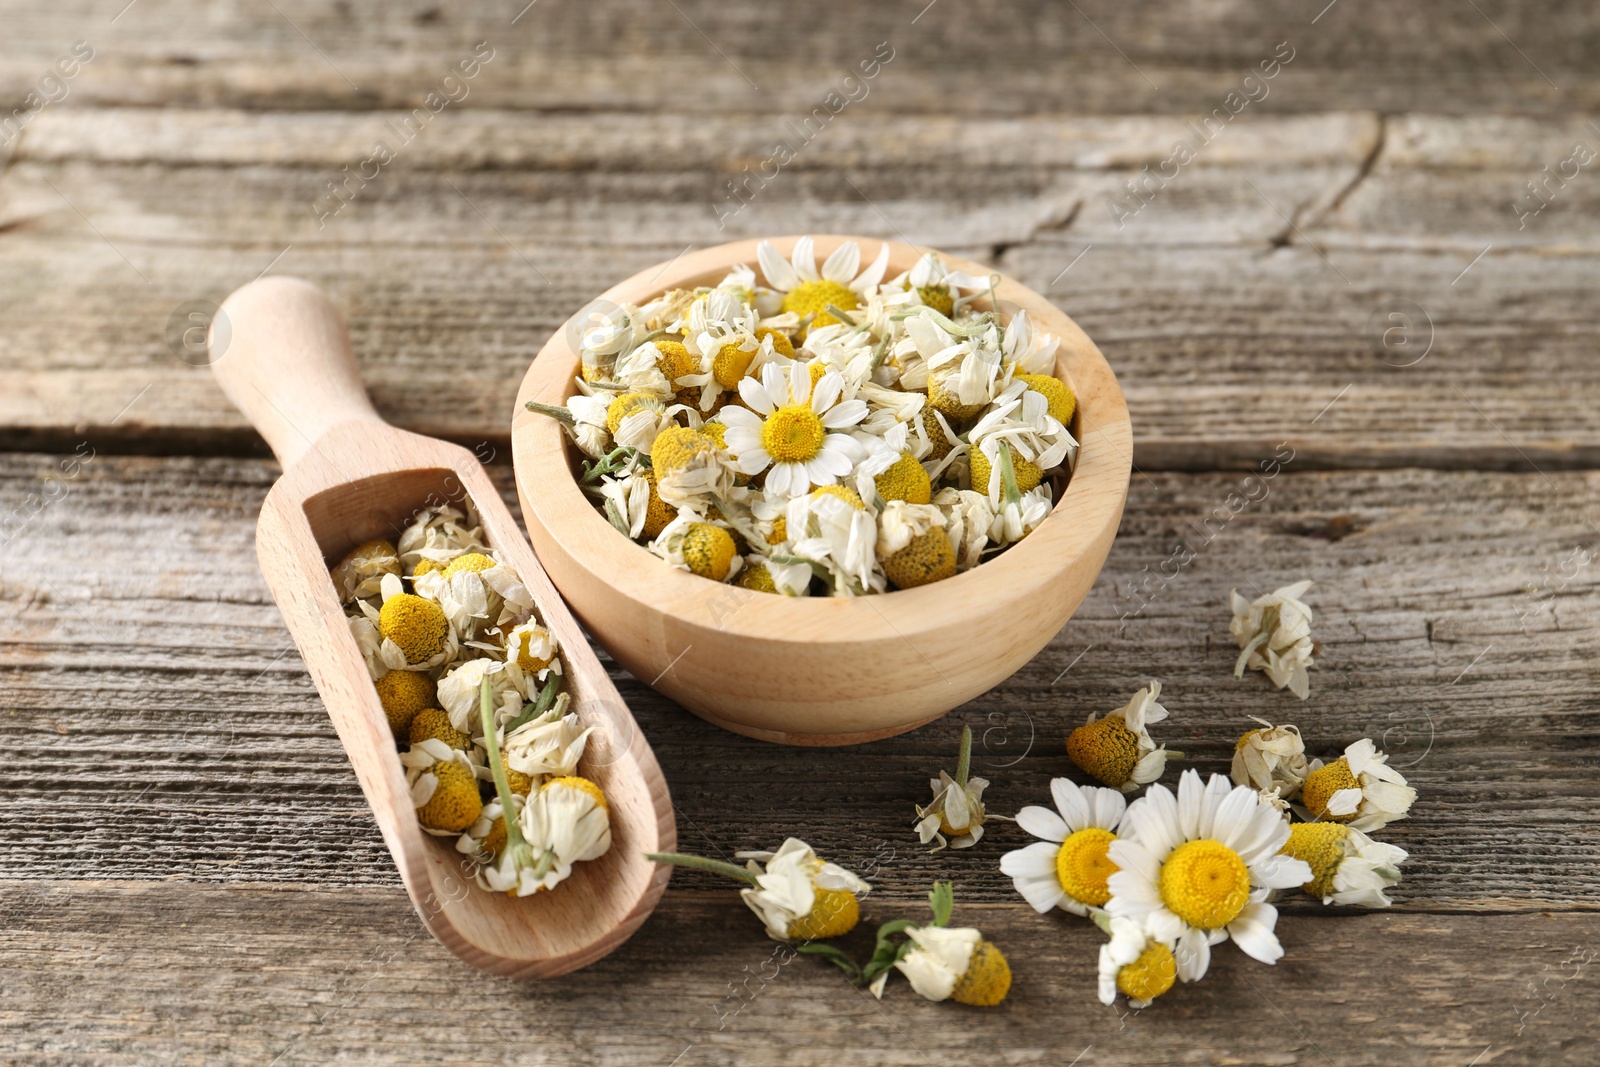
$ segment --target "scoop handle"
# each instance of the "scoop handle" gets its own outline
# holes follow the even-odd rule
[[[312,283],[291,276],[269,276],[240,287],[227,298],[212,321],[208,337],[213,372],[225,394],[262,435],[286,471],[328,430],[345,421],[382,422],[364,389],[343,316],[323,292]]]

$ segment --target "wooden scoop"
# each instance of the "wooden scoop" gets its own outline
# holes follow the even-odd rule
[[[236,290],[223,305],[211,329],[213,368],[224,391],[266,439],[285,470],[263,504],[256,538],[261,568],[351,761],[417,913],[437,940],[466,962],[489,972],[518,977],[549,977],[586,965],[615,949],[644,921],[664,890],[669,870],[642,858],[675,847],[675,822],[667,788],[651,749],[476,458],[461,447],[390,427],[376,414],[361,383],[341,314],[314,285],[293,277],[268,277]],[[585,725],[597,727],[578,772],[600,784],[608,801],[613,844],[601,860],[577,864],[571,877],[554,890],[518,899],[475,886],[472,862],[454,849],[456,837],[432,837],[423,831],[415,814],[393,736],[330,576],[328,567],[364,540],[396,538],[420,509],[446,504],[473,506],[489,541],[531,591],[540,621],[558,638],[573,709]]]

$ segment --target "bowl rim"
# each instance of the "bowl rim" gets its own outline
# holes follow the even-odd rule
[[[527,400],[559,406],[575,392],[580,356],[571,341],[579,317],[598,302],[641,304],[662,291],[716,283],[737,263],[758,267],[757,246],[767,239],[787,258],[801,235],[740,240],[685,254],[635,273],[585,304],[552,335],[531,363],[519,389],[511,426],[515,476],[525,506],[572,560],[631,599],[688,624],[750,640],[842,644],[860,641],[863,623],[875,632],[886,626],[904,638],[962,622],[960,606],[977,598],[1020,596],[1079,563],[1109,526],[1119,522],[1132,468],[1132,430],[1125,400],[1107,360],[1076,322],[1047,299],[1004,274],[963,257],[937,252],[947,269],[996,278],[995,299],[1003,311],[1025,309],[1036,325],[1059,338],[1055,372],[1068,378],[1080,400],[1078,463],[1045,522],[1001,554],[953,577],[926,586],[859,597],[779,597],[707,579],[673,567],[615,529],[585,498],[570,473],[568,436],[556,420],[528,411]],[[849,235],[813,235],[815,254],[821,259],[848,240],[858,243],[865,263],[885,244],[891,251],[886,278],[910,268],[927,250],[909,244]],[[557,469],[561,477],[534,477]]]

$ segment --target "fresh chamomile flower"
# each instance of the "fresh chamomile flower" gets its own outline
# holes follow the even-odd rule
[[[763,922],[768,936],[777,941],[806,941],[836,937],[849,932],[859,922],[859,896],[870,892],[869,884],[845,868],[820,859],[807,843],[792,837],[785,840],[776,852],[757,851],[736,853],[737,858],[747,860],[746,867],[684,854],[646,854],[654,861],[717,873],[746,883],[740,894],[747,906]]]
[[[1136,1010],[1144,1009],[1157,997],[1169,991],[1177,980],[1178,972],[1177,962],[1170,946],[1147,935],[1138,922],[1096,911],[1092,918],[1111,939],[1099,949],[1098,970],[1098,997],[1103,1004],[1112,1005],[1118,992],[1128,998],[1129,1006]]]
[[[918,994],[931,1001],[953,1000],[972,1006],[995,1006],[1003,1001],[1010,988],[1012,977],[1008,962],[1002,952],[975,928],[952,928],[930,925],[909,927],[904,931],[914,946],[893,965],[905,976]]]
[[[510,769],[532,777],[573,775],[584,752],[589,738],[595,731],[595,727],[582,727],[577,714],[561,714],[564,704],[542,717],[523,724],[508,732],[501,742],[507,764]]]
[[[1392,903],[1384,891],[1401,881],[1400,866],[1409,855],[1401,848],[1376,841],[1354,827],[1334,822],[1307,822],[1291,825],[1289,841],[1282,848],[1283,854],[1307,862],[1312,872],[1312,878],[1302,886],[1303,891],[1327,904],[1352,905],[1375,908],[1389,907]]]
[[[829,305],[848,312],[860,307],[866,296],[881,283],[889,258],[888,244],[883,242],[876,260],[858,274],[861,248],[854,242],[845,242],[826,258],[819,273],[815,263],[813,239],[805,235],[796,241],[790,258],[786,261],[770,242],[764,241],[758,246],[758,261],[767,286],[783,294],[782,310],[803,316],[811,315],[811,327],[822,326],[839,320],[828,311]]]
[[[399,757],[406,769],[412,801],[424,830],[434,834],[458,834],[472,826],[482,812],[475,768],[467,753],[450,747],[442,741],[431,739],[413,745]]]
[[[1192,769],[1181,776],[1177,796],[1164,786],[1154,785],[1127,809],[1108,855],[1119,869],[1107,879],[1111,895],[1105,907],[1111,916],[1136,921],[1150,937],[1173,946],[1180,980],[1197,981],[1209,969],[1210,947],[1231,937],[1246,954],[1264,963],[1275,963],[1284,952],[1274,932],[1278,911],[1266,901],[1272,890],[1300,887],[1313,877],[1308,863],[1279,854],[1289,837],[1289,825],[1249,787],[1233,787],[1227,778],[1213,774],[1208,784]]]
[[[1372,739],[1363,739],[1350,745],[1339,758],[1330,763],[1314,760],[1302,786],[1301,801],[1309,817],[1346,824],[1360,831],[1377,830],[1391,822],[1405,818],[1417,795],[1399,771],[1389,766],[1387,755],[1378,751]]]
[[[376,539],[359,544],[347,554],[333,570],[333,579],[344,603],[357,598],[375,596],[379,591],[383,575],[400,575],[401,565],[396,547],[388,540]]]
[[[962,726],[956,772],[953,777],[941,769],[938,778],[929,780],[934,799],[928,807],[916,806],[918,820],[915,827],[922,845],[937,840],[934,852],[949,847],[960,849],[973,846],[982,838],[987,814],[981,796],[990,783],[986,779],[970,776],[972,733],[970,726]]]
[[[1230,596],[1233,615],[1229,630],[1242,649],[1234,670],[1235,679],[1242,678],[1246,668],[1264,671],[1278,688],[1287,688],[1303,701],[1309,694],[1308,669],[1314,665],[1315,646],[1310,636],[1311,609],[1300,599],[1313,583],[1308,579],[1278,589],[1253,601],[1246,601],[1235,589]]]
[[[1056,778],[1049,783],[1056,810],[1035,806],[1024,807],[1017,815],[1017,825],[1042,840],[1003,855],[999,870],[1011,877],[1018,892],[1041,915],[1056,907],[1081,916],[1104,906],[1110,898],[1108,879],[1119,868],[1108,856],[1128,804],[1116,789],[1078,785],[1066,778]]]
[[[1237,740],[1232,760],[1231,776],[1236,785],[1247,785],[1263,792],[1273,791],[1284,801],[1293,800],[1298,796],[1309,769],[1299,728],[1293,725],[1276,726],[1257,718],[1262,728],[1246,732]]]
[[[1182,758],[1182,753],[1168,751],[1164,745],[1158,747],[1148,733],[1148,724],[1163,721],[1169,712],[1158,701],[1161,690],[1159,681],[1152,680],[1147,687],[1139,689],[1129,703],[1100,717],[1091,713],[1085,725],[1075,729],[1065,742],[1068,755],[1079,768],[1103,783],[1126,793],[1157,780],[1163,772],[1168,758]]]
[[[824,373],[813,388],[811,376],[805,365],[795,363],[786,370],[775,363],[764,366],[761,379],[747,378],[740,383],[740,396],[749,408],[728,406],[721,411],[727,446],[740,472],[751,476],[767,470],[766,487],[772,494],[794,497],[805,493],[814,485],[831,485],[849,473],[862,456],[860,446],[845,432],[867,415],[867,405],[859,400],[840,400],[845,380],[835,372]]]

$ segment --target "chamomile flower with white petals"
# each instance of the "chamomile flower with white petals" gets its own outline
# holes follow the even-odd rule
[[[1112,1005],[1119,992],[1127,997],[1130,1009],[1141,1010],[1170,989],[1177,980],[1177,963],[1170,946],[1149,937],[1138,922],[1097,912],[1094,919],[1111,938],[1100,948],[1098,963],[1098,997],[1103,1004]]]
[[[388,673],[390,669],[382,659],[382,637],[375,622],[364,615],[352,615],[346,618],[350,632],[373,679],[377,679]]]
[[[1041,915],[1056,907],[1081,916],[1105,905],[1110,898],[1108,879],[1118,869],[1108,856],[1127,807],[1126,799],[1116,789],[1079,786],[1066,778],[1056,778],[1049,783],[1056,810],[1035,806],[1024,807],[1017,815],[1018,826],[1042,840],[1003,855],[999,870],[1012,878],[1016,890]]]
[[[1008,962],[998,948],[984,938],[978,929],[926,925],[908,927],[905,932],[913,947],[893,965],[908,979],[914,991],[930,1001],[954,1000],[971,1006],[995,1006],[1003,1001],[1010,988],[1012,977]]]
[[[1374,908],[1389,907],[1392,903],[1384,891],[1401,881],[1400,866],[1409,855],[1401,848],[1376,841],[1361,831],[1340,823],[1319,821],[1294,824],[1282,853],[1307,862],[1313,877],[1302,886],[1303,891],[1327,904],[1360,906]]]
[[[356,546],[333,570],[333,580],[345,603],[360,597],[372,597],[380,592],[382,578],[386,575],[400,575],[401,563],[395,546],[386,540],[372,540]]]
[[[1049,485],[1040,485],[1013,498],[1003,497],[999,509],[990,525],[989,534],[990,540],[999,545],[1011,544],[1021,540],[1038,527],[1050,514],[1054,505]]]
[[[882,592],[886,579],[877,567],[877,527],[872,514],[855,491],[841,487],[826,486],[789,502],[786,517],[787,534],[793,558],[808,562],[814,571],[823,574],[836,595],[863,595],[870,591]]]
[[[566,406],[573,418],[571,435],[579,450],[592,459],[597,459],[606,455],[613,446],[607,418],[611,397],[588,395],[579,393],[568,399]]]
[[[875,260],[858,274],[861,256],[859,246],[854,242],[843,242],[824,262],[819,272],[815,262],[814,243],[811,237],[803,236],[796,240],[790,259],[785,260],[770,242],[764,240],[758,247],[758,261],[768,286],[783,294],[782,311],[812,316],[811,325],[815,327],[838,321],[827,309],[831,305],[847,312],[857,309],[882,280],[889,260],[889,246],[883,243]]]
[[[588,739],[595,731],[594,727],[582,727],[577,714],[561,714],[565,704],[558,704],[547,714],[522,725],[505,737],[502,743],[506,764],[510,769],[532,777],[573,775],[584,752]]]
[[[886,289],[903,287],[908,298],[936,310],[947,317],[954,313],[958,301],[967,294],[985,292],[990,288],[990,278],[947,269],[936,253],[928,252],[919,258],[912,268],[887,284]]]
[[[793,363],[787,369],[772,363],[763,368],[761,379],[747,378],[740,382],[740,395],[749,408],[726,406],[719,414],[726,427],[725,442],[739,472],[751,476],[767,470],[766,488],[777,495],[795,497],[808,492],[813,485],[832,485],[848,474],[863,456],[861,447],[846,432],[867,416],[867,405],[859,400],[839,400],[845,381],[835,372],[825,372],[813,387],[810,373],[804,364]]]
[[[1192,769],[1181,776],[1177,796],[1164,786],[1154,785],[1128,808],[1108,855],[1119,869],[1109,877],[1108,914],[1137,922],[1150,937],[1173,946],[1181,981],[1199,980],[1209,967],[1210,946],[1232,938],[1246,954],[1264,963],[1276,963],[1283,951],[1274,931],[1278,911],[1266,901],[1272,890],[1301,887],[1313,877],[1308,863],[1279,853],[1289,838],[1289,825],[1248,786],[1235,787],[1220,774],[1206,782]]]
[[[781,941],[829,938],[848,932],[859,922],[859,896],[870,892],[869,884],[845,868],[822,860],[805,842],[793,837],[786,839],[776,852],[740,852],[737,857],[748,861],[747,868],[754,877],[754,885],[741,891],[741,898],[762,921],[770,938]]]
[[[1050,375],[1054,373],[1056,362],[1055,354],[1060,340],[1052,335],[1040,332],[1035,329],[1025,310],[1019,310],[1006,325],[1000,345],[1000,349],[1005,362],[1021,373]]]
[[[1163,772],[1168,758],[1181,758],[1181,754],[1156,745],[1148,731],[1148,724],[1163,721],[1169,712],[1158,700],[1162,688],[1159,681],[1152,680],[1147,687],[1141,688],[1127,704],[1102,716],[1090,715],[1085,725],[1074,730],[1065,743],[1068,755],[1078,767],[1105,784],[1126,793],[1155,781]]]
[[[956,550],[958,571],[965,571],[980,563],[990,542],[990,531],[997,519],[996,512],[986,493],[945,487],[934,496],[933,503],[944,514],[946,532]]]
[[[489,658],[476,658],[459,663],[439,678],[437,685],[437,697],[440,707],[448,714],[452,726],[457,730],[470,733],[479,713],[481,683],[487,678],[490,683],[493,703],[499,720],[512,719],[520,712],[523,702],[530,698],[528,677],[516,664]]]
[[[970,726],[963,726],[960,743],[956,773],[952,776],[941,769],[938,778],[929,780],[934,799],[928,807],[916,806],[918,820],[915,826],[922,845],[937,840],[936,852],[948,847],[959,849],[971,847],[982,838],[987,814],[981,796],[990,783],[986,779],[969,776],[972,734]],[[951,835],[948,843],[945,834]]]
[[[1263,792],[1276,791],[1277,796],[1286,801],[1296,798],[1310,770],[1298,727],[1292,725],[1276,726],[1257,718],[1262,728],[1245,732],[1236,743],[1231,768],[1231,776],[1236,785],[1248,785]]]
[[[1347,824],[1356,830],[1371,831],[1406,817],[1418,794],[1396,769],[1388,765],[1386,754],[1379,752],[1371,739],[1363,739],[1348,746],[1343,755],[1331,763],[1314,760],[1302,787],[1302,802],[1309,817]]]
[[[1236,590],[1231,593],[1232,619],[1229,630],[1242,648],[1234,670],[1235,679],[1242,678],[1246,668],[1263,671],[1278,688],[1287,688],[1303,701],[1309,695],[1308,669],[1314,665],[1315,646],[1310,637],[1311,609],[1300,599],[1313,583],[1308,579],[1278,589],[1253,601],[1246,601]]]
[[[521,809],[519,823],[524,839],[538,856],[538,863],[527,876],[518,871],[517,895],[527,895],[541,889],[551,889],[569,876],[574,863],[597,859],[608,851],[612,841],[607,801],[599,786],[587,778],[568,775],[547,780],[532,793]]]

